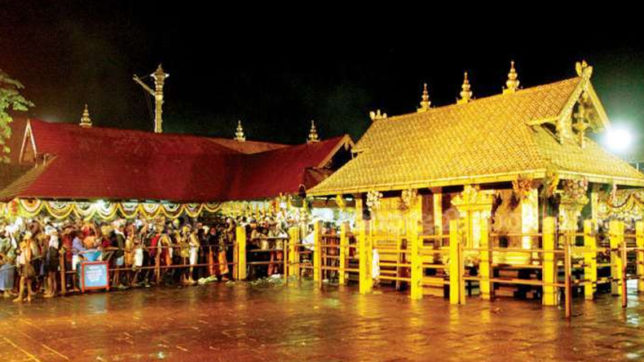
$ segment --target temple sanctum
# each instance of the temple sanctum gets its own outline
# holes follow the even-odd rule
[[[632,213],[618,213],[628,199],[632,208],[640,206],[635,189],[644,185],[644,175],[619,158],[606,151],[589,136],[589,132],[601,132],[611,125],[591,81],[592,67],[581,61],[576,64],[576,77],[548,84],[521,89],[513,62],[502,94],[476,99],[466,73],[457,103],[432,108],[427,84],[423,90],[420,107],[412,113],[390,117],[379,111],[371,113],[373,123],[354,148],[355,158],[310,191],[310,195],[355,197],[357,225],[370,237],[371,247],[378,249],[378,243],[395,242],[399,236],[423,235],[420,247],[438,250],[447,244],[450,228],[457,226],[462,234],[464,248],[469,248],[473,256],[468,264],[477,264],[480,258],[494,258],[493,264],[526,269],[541,269],[544,257],[538,253],[543,246],[542,232],[582,230],[581,219],[593,220],[594,230],[602,229],[606,221],[618,218],[633,222]],[[423,257],[423,262],[430,266],[442,257],[439,253]],[[482,256],[477,248],[487,247],[489,237],[494,255]],[[430,270],[422,273],[424,277],[441,274]],[[400,263],[400,254],[388,262]],[[498,253],[496,247],[508,249]],[[524,270],[512,275],[529,272]],[[482,237],[486,245],[481,247]]]

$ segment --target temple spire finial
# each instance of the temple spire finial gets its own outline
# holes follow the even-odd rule
[[[429,99],[428,89],[427,87],[427,83],[424,83],[423,88],[423,90],[420,103],[420,107],[418,109],[417,107],[417,112],[425,112],[429,110],[431,103]]]
[[[89,112],[87,103],[86,105],[85,103],[83,112],[80,120],[80,124],[79,125],[84,128],[88,128],[92,127],[92,123]]]
[[[464,78],[462,86],[462,89],[460,93],[460,99],[458,99],[457,104],[463,104],[468,102],[471,100],[473,93],[471,90],[471,87],[468,78],[468,74],[466,71],[464,74]]]
[[[243,129],[241,120],[239,120],[238,123],[235,134],[234,140],[241,142],[244,142],[246,139]]]
[[[586,61],[582,60],[581,62],[576,62],[575,66],[576,72],[579,77],[582,77],[588,79],[592,76],[593,68],[592,66],[588,65]]]
[[[307,141],[307,143],[314,143],[319,142],[319,138],[316,127],[313,119],[311,122],[311,126]]]
[[[508,74],[508,78],[506,82],[506,86],[504,90],[503,89],[503,94],[512,93],[516,92],[518,90],[520,82],[518,79],[518,74],[516,71],[515,67],[515,63],[512,59],[511,63],[511,67],[510,70]]]
[[[382,114],[380,109],[375,110],[377,111],[371,111],[369,114],[372,121],[376,121],[380,120],[388,118],[387,117],[387,113],[382,112]]]

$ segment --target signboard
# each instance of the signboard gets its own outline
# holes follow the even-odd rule
[[[105,289],[109,290],[109,278],[108,263],[106,262],[99,261],[95,262],[82,262],[80,267],[81,281],[81,288],[82,292],[89,290]]]

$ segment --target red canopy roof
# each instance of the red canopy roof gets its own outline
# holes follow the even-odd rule
[[[314,186],[307,175],[310,170],[321,168],[344,145],[351,145],[349,136],[338,137],[317,143],[290,146],[256,142],[245,148],[225,146],[216,139],[195,136],[171,134],[157,134],[139,131],[104,128],[83,128],[73,124],[60,123],[56,124],[31,119],[28,123],[38,156],[47,155],[52,158],[31,170],[0,192],[0,199],[7,200],[14,198],[146,200],[165,200],[177,202],[196,202],[255,199],[273,197],[283,193],[297,193],[301,184],[308,188]],[[272,150],[251,154],[253,148],[262,150],[267,148]]]

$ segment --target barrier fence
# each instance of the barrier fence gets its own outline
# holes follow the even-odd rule
[[[598,233],[594,220],[586,220],[581,231],[557,230],[555,217],[548,217],[543,220],[541,232],[506,234],[490,233],[487,218],[480,221],[477,241],[470,240],[472,234],[460,229],[459,221],[450,221],[448,234],[436,235],[423,235],[412,232],[402,235],[368,232],[365,224],[351,232],[347,223],[342,224],[339,233],[323,231],[320,221],[314,224],[312,238],[305,239],[298,227],[289,228],[287,236],[261,239],[267,245],[257,248],[249,247],[248,236],[244,227],[237,227],[235,243],[227,246],[233,248],[233,260],[227,261],[233,279],[246,280],[250,268],[265,266],[279,272],[286,282],[289,276],[300,278],[304,275],[310,275],[319,287],[325,279],[344,285],[352,281],[358,282],[361,294],[372,290],[375,281],[395,285],[396,289],[409,289],[411,299],[419,299],[426,295],[448,296],[451,304],[464,304],[469,296],[477,295],[486,300],[502,296],[516,296],[541,299],[543,305],[556,306],[563,302],[566,317],[572,316],[572,300],[575,292],[592,301],[599,288],[610,289],[611,294],[620,296],[622,306],[627,307],[627,280],[637,280],[637,289],[644,292],[644,221],[636,222],[634,230],[625,230],[624,222],[616,220],[610,221],[607,233]],[[137,270],[153,270],[155,281],[160,282],[164,270],[180,268],[220,268],[220,262],[191,264],[169,264],[161,259],[162,250],[172,248],[178,253],[177,246],[162,246],[147,247],[148,252],[156,249],[153,265],[140,266]],[[65,278],[76,271],[66,270],[65,255],[61,253],[61,293],[66,294]],[[509,247],[501,242],[509,237],[522,239],[522,247]],[[109,271],[132,271],[131,267],[112,267]],[[271,254],[270,260],[256,260],[258,255]],[[200,246],[202,252],[210,253],[209,246]],[[108,253],[117,249],[105,249]]]
[[[339,235],[322,233],[318,223],[314,229],[313,245],[299,243],[291,245],[296,249],[309,246],[310,265],[296,257],[289,261],[298,268],[313,271],[313,279],[319,284],[333,272],[337,272],[339,284],[346,284],[348,273],[357,273],[361,293],[371,292],[375,278],[382,283],[390,283],[398,288],[408,287],[412,299],[420,299],[426,294],[448,296],[451,304],[464,304],[469,296],[477,295],[487,300],[497,297],[506,296],[541,299],[543,305],[556,306],[563,303],[566,317],[572,316],[572,300],[575,293],[592,301],[600,286],[609,285],[611,293],[620,297],[622,306],[627,307],[627,280],[637,280],[637,289],[644,292],[644,222],[637,222],[634,232],[625,232],[623,221],[610,221],[607,233],[598,233],[594,221],[585,220],[582,231],[557,230],[555,217],[546,217],[543,222],[541,232],[505,234],[491,233],[486,219],[480,221],[477,245],[472,244],[464,230],[460,230],[458,221],[450,222],[448,235],[397,235],[367,232],[366,228],[359,229],[352,235],[344,225]],[[518,238],[526,243],[520,247],[509,247],[500,241],[508,238]],[[374,257],[379,259],[377,263],[380,275],[373,275]],[[357,244],[348,244],[349,237],[357,239]],[[349,267],[349,262],[358,263],[358,268]],[[302,255],[303,251],[296,252],[292,255]],[[355,250],[351,257],[347,250]]]

